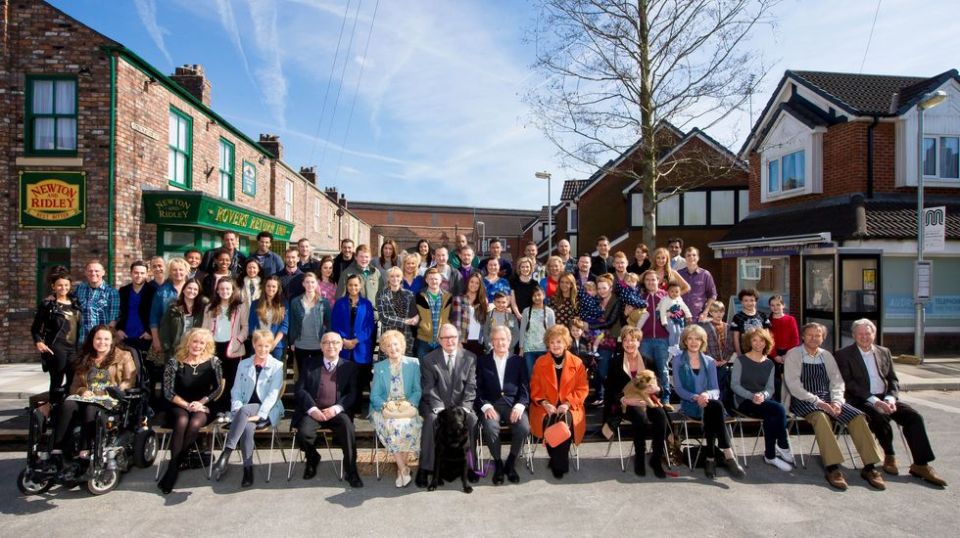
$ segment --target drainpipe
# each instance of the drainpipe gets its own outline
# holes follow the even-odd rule
[[[116,177],[115,162],[116,140],[117,70],[117,53],[112,51],[109,55],[110,63],[110,115],[109,140],[108,187],[107,252],[106,281],[112,286],[116,284],[113,279],[114,271],[114,260],[115,256],[114,249],[114,226],[116,202]]]
[[[867,179],[866,196],[869,200],[873,198],[874,188],[874,142],[875,140],[874,131],[879,122],[879,116],[873,116],[873,119],[867,130]]]

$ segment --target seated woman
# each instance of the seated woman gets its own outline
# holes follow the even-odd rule
[[[794,459],[789,447],[786,412],[782,404],[772,399],[774,391],[775,364],[767,356],[774,346],[774,342],[767,329],[754,328],[747,331],[742,338],[741,349],[749,350],[734,361],[731,380],[731,388],[736,409],[745,415],[763,419],[763,429],[765,441],[764,461],[784,471],[790,471],[794,464]]]
[[[248,330],[251,334],[261,328],[268,328],[274,336],[274,341],[271,355],[279,360],[283,361],[285,346],[285,337],[289,330],[290,312],[289,306],[283,292],[281,280],[275,275],[266,278],[263,282],[263,289],[259,297],[252,302],[249,314]]]
[[[716,477],[716,468],[717,444],[721,450],[730,476],[738,478],[744,476],[744,471],[738,462],[731,447],[730,440],[725,423],[725,409],[720,400],[720,393],[717,380],[715,360],[701,351],[707,347],[707,337],[705,331],[699,325],[690,325],[682,332],[679,345],[682,352],[673,357],[672,362],[674,390],[681,400],[681,410],[687,417],[701,421],[706,442],[705,447],[706,460],[704,466],[706,476],[711,479]]]
[[[253,467],[254,435],[256,429],[279,424],[284,411],[283,405],[280,397],[285,376],[285,369],[282,363],[270,354],[274,341],[272,332],[267,329],[261,329],[254,332],[252,339],[254,356],[240,361],[231,393],[231,425],[224,443],[224,448],[213,470],[215,478],[219,481],[225,472],[232,451],[243,441],[241,452],[243,459],[243,475],[241,487],[250,487],[253,483]]]
[[[802,345],[788,351],[784,360],[784,383],[791,396],[790,410],[796,415],[804,418],[813,427],[825,469],[827,482],[837,489],[846,490],[848,485],[840,467],[844,458],[834,431],[834,423],[839,422],[845,425],[864,465],[860,474],[874,489],[885,490],[885,483],[880,473],[875,467],[881,460],[880,450],[872,434],[865,416],[861,411],[846,403],[844,399],[845,385],[836,360],[830,352],[820,347],[826,335],[826,327],[817,323],[807,323],[800,330]]]
[[[621,332],[622,346],[623,350],[612,357],[606,383],[606,395],[603,420],[605,424],[616,424],[622,416],[631,422],[635,451],[634,472],[641,477],[647,473],[644,459],[647,438],[651,438],[651,447],[650,466],[657,478],[665,478],[666,474],[663,468],[664,444],[667,433],[668,418],[662,406],[650,406],[644,399],[624,396],[624,388],[644,370],[655,370],[655,361],[648,357],[642,357],[639,351],[643,333],[635,327],[626,327]]]
[[[346,294],[334,304],[331,316],[331,330],[338,333],[343,340],[343,349],[340,354],[341,358],[349,360],[357,364],[358,376],[358,385],[361,391],[369,385],[372,374],[374,340],[376,336],[376,325],[374,317],[374,308],[371,302],[361,295],[362,280],[360,274],[348,275],[345,282]]]
[[[408,463],[412,455],[419,452],[422,424],[422,420],[417,411],[422,393],[420,381],[420,372],[419,361],[415,358],[403,355],[407,347],[404,334],[396,330],[388,330],[380,337],[380,348],[387,359],[377,363],[374,368],[372,385],[370,393],[370,417],[374,424],[377,436],[386,449],[388,454],[394,457],[397,465],[396,488],[408,486],[412,479]]]
[[[571,441],[579,445],[583,438],[586,427],[584,403],[589,391],[586,369],[582,361],[568,350],[573,341],[566,326],[555,325],[546,331],[544,339],[548,352],[539,358],[535,364],[531,377],[531,403],[530,414],[531,432],[535,437],[542,438],[547,427],[561,420],[566,421],[572,432],[572,438],[554,447],[546,447],[550,459],[548,465],[556,479],[562,478],[569,470],[569,454]]]
[[[215,355],[215,346],[212,333],[207,329],[198,328],[189,330],[183,338],[174,356],[167,362],[163,377],[163,396],[171,403],[167,422],[172,423],[169,464],[158,486],[165,495],[171,492],[177,480],[180,460],[186,449],[194,443],[201,429],[211,421],[212,414],[207,404],[217,399],[223,387],[221,363]]]
[[[73,380],[68,395],[61,406],[59,416],[54,424],[54,448],[51,453],[55,464],[61,466],[65,438],[75,420],[79,419],[81,423],[81,448],[78,457],[82,459],[88,458],[95,433],[97,412],[101,409],[112,409],[118,402],[110,393],[111,388],[124,391],[134,387],[137,379],[137,366],[130,352],[118,347],[119,341],[113,329],[106,325],[98,325],[89,332],[81,350]]]

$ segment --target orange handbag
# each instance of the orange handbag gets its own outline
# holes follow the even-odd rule
[[[566,413],[558,415],[558,420],[544,430],[544,444],[550,447],[554,448],[560,445],[570,439],[572,434],[570,429],[565,419]]]

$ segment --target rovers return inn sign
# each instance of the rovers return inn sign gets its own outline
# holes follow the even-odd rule
[[[23,228],[84,228],[86,223],[85,172],[53,172],[21,171],[19,177],[19,225]]]

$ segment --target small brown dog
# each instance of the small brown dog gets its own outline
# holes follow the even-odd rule
[[[643,400],[647,406],[658,407],[663,407],[657,395],[660,391],[654,371],[648,370],[642,370],[630,381],[624,386],[624,398],[630,399],[635,398]]]

